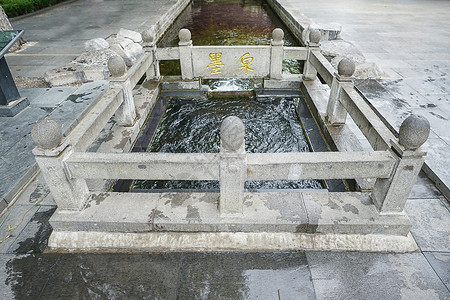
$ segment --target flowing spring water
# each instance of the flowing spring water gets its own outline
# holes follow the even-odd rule
[[[246,151],[252,153],[299,152],[306,152],[310,150],[298,118],[295,106],[295,98],[216,97],[211,99],[205,98],[183,99],[177,98],[171,99],[166,112],[149,150],[153,152],[186,153],[193,153],[197,152],[210,153],[219,152],[220,142],[220,126],[223,119],[231,115],[237,116],[243,120],[246,129],[245,142]],[[203,190],[219,188],[218,181],[137,181],[134,188],[141,189],[198,189]],[[264,189],[322,189],[320,182],[313,180],[303,180],[301,181],[258,181],[246,182],[245,188],[249,190]]]

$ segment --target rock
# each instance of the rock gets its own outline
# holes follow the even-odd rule
[[[87,81],[83,72],[84,66],[82,65],[71,63],[71,64],[61,67],[54,69],[49,70],[44,73],[44,78],[50,87],[58,86],[62,86],[71,84],[85,82]]]
[[[107,49],[109,48],[109,44],[105,39],[101,38],[94,38],[96,39],[92,39],[85,42],[85,50],[89,52],[90,51],[94,51]]]
[[[375,78],[379,78],[383,75],[383,71],[374,63],[370,62],[365,62],[365,63],[357,65],[355,70],[354,77],[361,79]]]
[[[115,52],[110,49],[98,50],[84,53],[78,57],[71,63],[65,66],[49,70],[44,75],[45,81],[51,86],[61,86],[91,81],[108,79],[109,75],[109,71],[107,67],[107,62],[110,57],[117,55]]]
[[[118,44],[113,45],[112,44],[111,49],[123,58],[127,66],[130,67],[134,64],[139,57],[144,54],[143,48],[140,44],[134,43],[132,43],[123,48]]]
[[[336,67],[341,59],[345,57],[353,61],[356,65],[364,63],[366,60],[364,56],[361,51],[360,51],[350,42],[342,40],[334,40],[332,41],[324,41],[320,43],[320,48],[323,55]]]
[[[307,31],[305,31],[305,35],[302,39],[307,40],[309,33],[312,29],[318,29],[321,34],[321,41],[335,40],[339,40],[340,38],[340,34],[342,30],[342,26],[340,24],[336,23],[330,23],[318,24],[314,23],[309,26],[309,27]]]
[[[117,34],[117,37],[120,38],[127,38],[132,40],[133,42],[138,43],[142,43],[142,35],[138,32],[133,31],[122,28],[121,28]]]
[[[106,66],[108,61],[110,57],[111,57],[117,54],[113,50],[109,49],[103,49],[105,50],[100,50],[87,52],[82,54],[74,60],[75,63],[85,65],[89,65]]]
[[[418,148],[425,143],[429,136],[430,132],[430,124],[428,120],[424,116],[420,115],[411,115],[404,120],[400,127],[399,132],[399,143],[407,149],[410,150],[414,150]]]
[[[107,40],[110,46],[115,45],[119,45],[123,48],[122,49],[129,45],[130,44],[134,41],[128,38],[116,37],[115,38],[111,38]]]

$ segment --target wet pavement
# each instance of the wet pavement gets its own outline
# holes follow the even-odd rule
[[[358,83],[363,96],[377,109],[387,122],[397,132],[402,121],[412,113],[424,115],[431,123],[431,134],[425,145],[429,154],[425,158],[427,172],[434,182],[440,182],[440,189],[450,199],[450,168],[442,167],[450,164],[450,93],[449,83],[450,75],[450,2],[437,0],[424,1],[386,0],[377,1],[359,0],[338,0],[334,1],[322,0],[313,1],[303,0],[278,0],[295,8],[315,23],[323,24],[338,23],[342,25],[341,38],[351,42],[364,54],[368,62],[372,62],[381,68],[384,73],[381,78],[372,79]]]
[[[116,251],[109,253],[46,253],[45,249],[51,229],[48,221],[56,206],[42,177],[38,176],[0,218],[0,299],[320,299],[450,299],[450,205],[429,179],[421,174],[407,202],[406,211],[412,222],[411,232],[420,248],[420,252],[403,254],[340,252],[299,252],[243,253],[123,253]],[[29,165],[33,145],[29,138],[30,126],[38,119],[53,112],[65,129],[70,129],[75,119],[74,111],[81,113],[89,103],[84,92],[75,86],[59,92],[53,89],[29,89],[20,91],[31,99],[31,106],[22,112],[37,113],[25,119],[0,118],[2,128],[17,129],[0,132],[0,149],[10,149],[1,153],[1,187],[21,184],[21,178],[9,181],[11,170],[30,170],[33,164]],[[75,14],[72,19],[66,15],[70,27],[82,40],[89,30],[87,22],[98,22],[88,15],[81,20],[80,12],[105,7],[104,1],[86,1],[69,2],[70,7],[60,6],[57,11],[18,20],[12,23],[35,27],[36,36],[42,34],[38,28],[46,22],[52,29],[66,20],[63,15],[53,20],[50,16],[66,12]],[[357,13],[366,7],[368,17],[378,15],[376,8],[385,9],[382,2],[373,2],[356,0],[340,9],[331,9],[341,1],[335,1],[315,14],[310,1],[290,0],[300,5],[306,1],[305,13],[312,18],[336,16],[346,27],[346,11]],[[51,66],[51,57],[59,59],[57,53],[41,53],[50,60],[40,60],[33,66],[29,59],[8,61],[16,76],[20,76],[19,70],[30,76],[33,69],[38,76]],[[137,14],[133,21],[136,27],[143,22],[144,15],[127,8],[126,3],[133,3],[136,10],[140,1],[111,1],[105,1],[126,16]],[[413,7],[424,6],[423,12],[430,12],[429,1],[414,1]],[[438,45],[429,49],[429,60],[435,52],[448,58]],[[112,26],[109,32],[90,32],[97,37],[116,32],[118,28]],[[152,0],[153,9],[163,9],[160,1]],[[448,22],[436,17],[437,26],[448,26]],[[49,41],[65,43],[66,39],[47,37]],[[433,137],[446,145],[446,141],[435,132]],[[439,9],[433,13],[444,15],[450,10]],[[441,160],[436,160],[445,171],[448,164]],[[433,109],[433,102],[429,105],[421,102],[425,109]],[[351,31],[357,41],[358,30],[354,27]],[[73,53],[61,54],[62,62]],[[416,15],[410,15],[410,22],[417,22]],[[36,46],[44,44],[47,38],[43,37]],[[7,153],[20,153],[25,154],[8,157]],[[445,61],[437,65],[449,69]],[[405,98],[409,95],[403,88],[401,95]],[[417,34],[426,35],[428,30],[420,30]],[[361,30],[372,30],[367,26],[361,26]],[[372,37],[373,49],[378,49]],[[448,32],[444,30],[441,34],[448,37]],[[40,57],[31,52],[29,57]],[[448,103],[448,97],[444,92],[443,97]],[[387,105],[382,114],[392,106]],[[65,51],[74,45],[68,44]],[[449,2],[441,1],[442,6]],[[81,95],[75,99],[72,95]]]

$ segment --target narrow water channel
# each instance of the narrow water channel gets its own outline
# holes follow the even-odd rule
[[[195,0],[182,13],[177,19],[173,26],[168,30],[164,36],[158,43],[158,47],[173,47],[178,46],[178,33],[181,28],[186,28],[191,30],[193,45],[197,46],[218,45],[269,45],[272,35],[272,31],[276,28],[282,28],[285,34],[284,38],[285,46],[301,46],[298,42],[274,12],[270,8],[266,2],[262,0],[221,0],[217,1]],[[180,75],[180,67],[178,61],[163,61],[161,64],[161,75]],[[304,65],[298,61],[294,60],[283,60],[283,72],[289,74],[300,74]]]
[[[308,152],[310,149],[296,110],[297,103],[300,99],[293,97],[216,97],[205,98],[171,98],[165,113],[147,151],[154,152],[183,153],[204,153],[219,152],[220,138],[219,131],[222,120],[228,116],[238,116],[243,120],[246,130],[246,151],[252,153],[297,152]],[[282,28],[285,33],[285,46],[297,46],[298,44],[289,31],[263,0],[249,0],[203,1],[195,0],[180,16],[172,27],[158,43],[158,47],[172,47],[178,44],[178,33],[181,28],[187,28],[192,32],[193,45],[269,45],[273,29]],[[163,190],[167,189],[184,190],[219,190],[219,181],[145,181],[141,180],[134,183],[133,189]],[[321,182],[314,180],[303,180],[301,181],[268,181],[246,182],[245,188],[249,190],[286,189],[322,189]],[[239,89],[251,89],[253,85],[243,80],[229,79],[231,80],[212,80],[208,82],[210,90],[219,90],[224,87],[236,91],[236,81]],[[161,63],[161,74],[166,75],[179,75],[179,62],[167,61]],[[283,62],[283,72],[288,73],[301,73],[302,66],[296,59]]]

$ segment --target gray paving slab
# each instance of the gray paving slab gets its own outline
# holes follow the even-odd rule
[[[434,183],[429,180],[423,172],[420,172],[408,198],[411,199],[435,199],[441,196],[441,194],[437,188],[435,187]]]
[[[406,202],[405,210],[411,221],[412,225],[411,232],[418,245],[422,251],[450,251],[450,236],[449,232],[450,224],[450,212],[440,199],[413,199]]]
[[[56,204],[51,196],[50,191],[44,179],[42,174],[40,173],[27,187],[20,195],[17,200],[16,204],[35,204],[37,201],[40,205],[49,206],[55,206]]]
[[[301,252],[295,253],[276,253],[210,253],[186,254],[183,258],[183,266],[181,274],[182,281],[177,299],[299,299],[315,299],[314,291],[310,276],[305,254]]]
[[[81,299],[176,299],[181,263],[181,254],[177,253],[133,254],[114,253],[112,254],[91,254],[61,255],[61,259],[54,269],[53,276],[49,277],[40,294],[40,299],[69,299],[75,297]],[[16,260],[11,263],[13,271],[19,272],[26,268],[28,262],[33,269],[43,270],[43,276],[50,266],[46,265],[41,267],[39,262],[30,258]],[[24,285],[25,290],[34,288],[39,282],[38,280],[25,282],[22,278],[15,279]],[[18,284],[12,287],[17,295],[24,295]],[[51,258],[41,255],[49,261]]]
[[[19,235],[26,226],[35,213],[39,208],[39,206],[30,204],[31,205],[15,205],[8,210],[8,214],[2,217],[2,225],[0,228],[0,240],[2,241],[0,244],[0,253],[4,254],[8,252],[8,248],[13,244]]]
[[[41,95],[47,91],[48,91],[48,88],[21,88],[19,87],[18,89],[20,94],[22,97],[26,97],[32,100],[36,98]]]
[[[11,20],[13,27],[25,30],[24,37],[28,42],[34,42],[25,51],[7,55],[13,76],[32,77],[42,77],[50,65],[57,67],[70,63],[76,57],[84,52],[84,41],[95,38],[105,38],[112,34],[116,34],[120,28],[142,31],[141,25],[148,20],[158,20],[177,0],[154,0],[150,3],[144,3],[139,0],[108,0],[107,5],[102,1],[79,0],[38,13],[30,17],[25,17]],[[35,69],[26,68],[27,66],[35,64]]]
[[[107,81],[94,81],[96,82],[87,83],[79,88],[72,92],[72,94],[66,97],[65,100],[58,104],[56,108],[49,114],[48,118],[52,119],[62,126],[63,133],[72,129],[87,107],[107,88]]]
[[[449,290],[450,292],[450,252],[424,252],[424,254],[426,258],[432,267],[439,277]]]
[[[77,87],[58,87],[49,89],[42,94],[30,100],[30,107],[44,107],[46,108],[55,107],[62,102],[69,96],[77,90]]]
[[[10,271],[10,262],[17,258],[22,257],[24,256],[22,255],[8,254],[1,254],[0,257],[0,298],[3,299],[14,299],[14,292],[11,288],[10,286],[16,284],[16,282],[13,278],[13,280],[8,279],[9,275],[13,272]]]
[[[45,118],[47,112],[41,108],[33,107],[27,107],[17,115],[13,117],[0,117],[0,118],[4,124],[0,129],[0,154],[4,155],[5,153],[10,151],[11,147],[30,135],[32,125],[39,120]]]
[[[34,214],[30,220],[25,227],[17,237],[7,251],[9,253],[27,254],[28,253],[42,253],[47,246],[47,242],[50,235],[52,231],[52,229],[49,223],[49,219],[56,209],[56,206],[44,206],[40,205],[38,210]]]
[[[17,142],[7,151],[1,154],[0,161],[0,195],[1,199],[5,198],[7,202],[11,201],[9,193],[13,190],[17,188],[20,184],[24,184],[23,179],[34,167],[36,163],[34,157],[31,152],[35,145],[30,136],[28,135]]]
[[[375,299],[384,299],[388,300],[401,299],[447,299],[450,295],[449,291],[439,278],[421,253],[397,254],[391,254],[359,253],[307,252],[307,258],[316,294],[318,300],[327,299]]]
[[[336,22],[342,25],[341,37],[355,44],[363,53],[369,62],[373,62],[380,66],[385,73],[382,77],[384,80],[399,81],[397,85],[386,87],[388,94],[380,95],[363,92],[366,97],[392,126],[396,131],[404,119],[412,112],[424,114],[429,119],[435,134],[443,141],[447,143],[447,151],[435,150],[439,154],[433,155],[430,150],[425,162],[432,164],[432,169],[448,188],[450,185],[450,175],[440,166],[447,165],[450,155],[448,150],[450,134],[447,128],[450,121],[450,96],[448,87],[450,60],[449,54],[450,42],[448,35],[450,31],[450,5],[448,1],[433,0],[429,1],[389,1],[385,0],[373,2],[365,0],[351,0],[351,6],[347,0],[326,1],[320,0],[312,2],[305,0],[283,0],[281,1],[295,7],[315,23],[326,24]],[[444,145],[439,145],[440,150]]]

